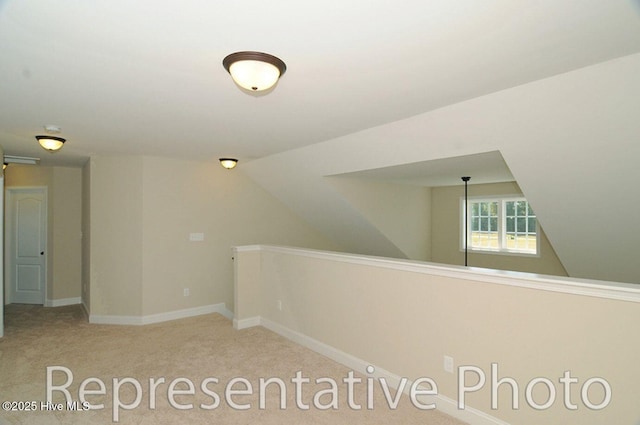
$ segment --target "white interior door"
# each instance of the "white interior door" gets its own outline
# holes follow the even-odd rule
[[[47,203],[46,188],[8,188],[7,193],[7,229],[8,237],[9,276],[7,284],[9,288],[8,298],[11,303],[36,304],[44,304],[46,284],[46,267]]]

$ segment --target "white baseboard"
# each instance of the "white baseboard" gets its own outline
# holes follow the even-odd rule
[[[89,322],[93,324],[98,324],[121,325],[142,325],[142,316],[125,316],[103,315],[99,315],[89,314]]]
[[[126,316],[104,315],[89,315],[89,322],[96,324],[134,325],[143,325],[168,321],[191,317],[205,314],[218,313],[229,319],[233,319],[233,313],[227,309],[224,303],[191,308],[144,316]]]
[[[233,321],[233,325],[235,329],[239,330],[256,326],[260,326],[261,324],[261,318],[258,316],[254,317],[238,320],[234,318]]]
[[[44,307],[58,307],[72,305],[81,304],[82,302],[81,298],[79,297],[73,297],[75,298],[56,299],[52,300],[48,299],[45,300]]]
[[[310,349],[360,373],[377,378],[384,378],[394,388],[398,388],[401,378],[397,375],[373,365],[369,362],[358,358],[312,338],[260,316],[238,320],[234,319],[234,326],[237,330],[256,326],[262,326],[294,342]],[[493,417],[479,410],[467,406],[463,409],[458,409],[458,402],[440,394],[433,396],[431,400],[424,400],[425,403],[432,403],[436,404],[436,409],[455,418],[469,423],[473,425],[509,425],[508,423]],[[375,371],[372,375],[367,373],[366,368],[371,365],[375,367]],[[410,390],[411,384],[404,386],[406,393]]]

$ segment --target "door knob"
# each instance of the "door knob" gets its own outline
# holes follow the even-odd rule
[[[42,251],[41,250],[40,255],[44,255],[44,251]]]

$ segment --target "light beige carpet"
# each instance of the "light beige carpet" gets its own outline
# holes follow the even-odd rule
[[[335,362],[260,327],[236,331],[229,320],[216,314],[144,326],[93,325],[88,323],[80,306],[45,308],[39,306],[5,305],[5,337],[0,340],[0,401],[37,402],[36,411],[0,411],[0,424],[97,424],[113,422],[114,378],[121,384],[117,393],[121,403],[135,405],[138,392],[132,381],[139,382],[142,391],[139,404],[130,410],[116,409],[119,422],[125,424],[405,424],[458,425],[463,423],[436,411],[418,410],[404,394],[395,409],[390,409],[379,383],[375,384],[372,399],[366,391],[367,376],[357,375],[363,383],[353,385],[353,399],[349,401],[347,387],[343,380],[351,370]],[[95,405],[104,403],[104,409],[81,411],[42,411],[40,403],[46,401],[47,367],[66,367],[73,375],[73,381],[67,388],[74,401],[79,401],[79,387],[86,378],[96,378],[104,382],[106,394],[86,394],[86,400]],[[231,380],[238,377],[247,379],[252,385],[252,394],[229,394],[230,402],[249,408],[241,411],[226,402],[225,389]],[[279,378],[286,383],[286,409],[280,409],[280,389],[274,383],[263,390],[265,406],[260,408],[259,378]],[[186,378],[173,389],[190,392],[188,381],[194,383],[193,394],[169,394],[169,384],[177,378]],[[52,385],[63,386],[68,376],[67,371],[52,371]],[[291,381],[298,371],[312,382],[295,385]],[[332,393],[329,382],[314,383],[317,378],[331,378],[339,385]],[[62,391],[54,391],[54,403],[66,403]],[[100,390],[98,382],[86,384],[86,390]],[[338,408],[321,409],[332,404],[336,392]],[[247,388],[239,381],[231,388],[237,391]],[[153,396],[150,381],[160,382]],[[216,404],[214,392],[221,401],[215,409],[205,409]],[[170,405],[171,400],[179,407],[194,407],[182,410]],[[367,400],[373,400],[373,409],[367,409]],[[297,405],[309,405],[308,411]],[[395,397],[395,389],[390,389],[390,395]],[[200,387],[204,380],[206,391]]]

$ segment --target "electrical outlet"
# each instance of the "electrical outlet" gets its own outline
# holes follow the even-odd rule
[[[452,357],[444,355],[444,368],[445,372],[452,373],[453,373],[454,365],[454,361]]]
[[[277,300],[277,309],[280,311],[282,311],[282,302],[281,300]]]
[[[184,288],[183,293],[184,297],[186,297],[190,296],[190,292],[189,288]]]

